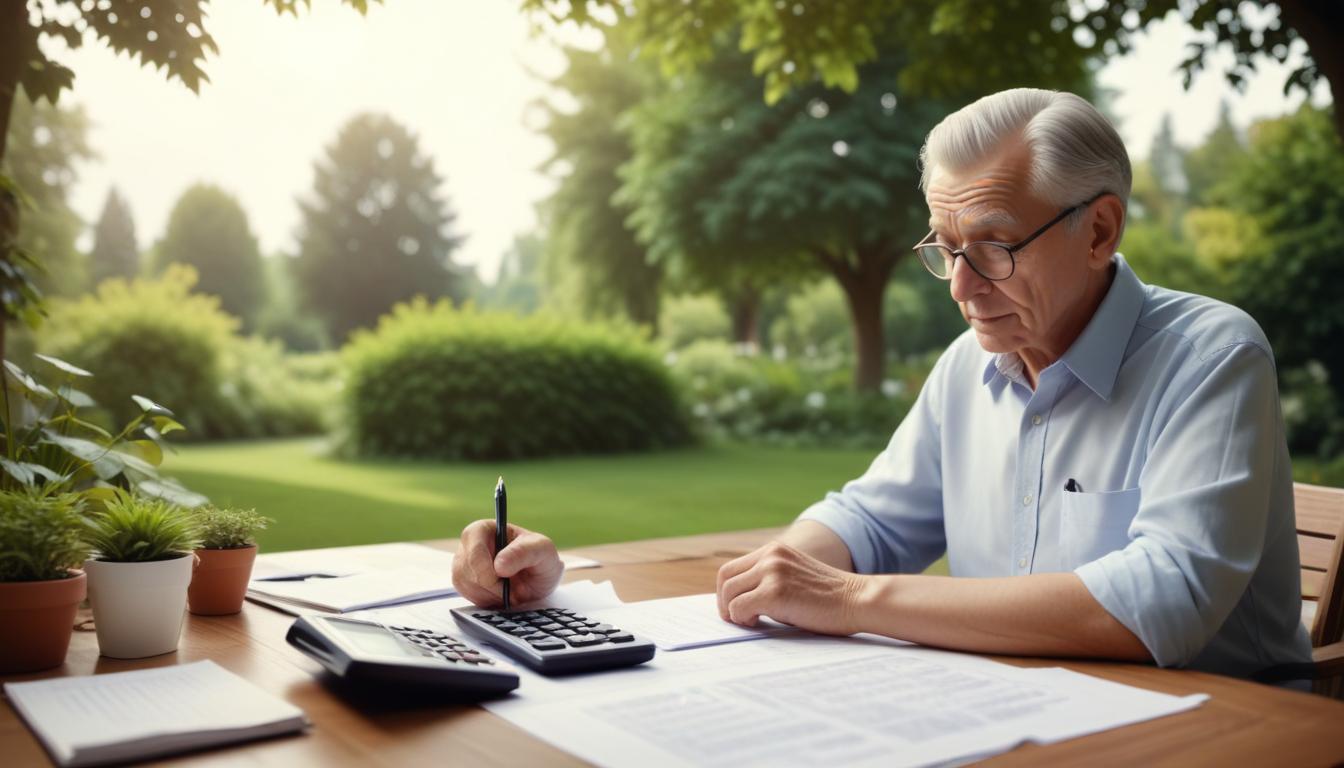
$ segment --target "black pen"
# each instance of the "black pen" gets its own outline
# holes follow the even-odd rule
[[[507,546],[508,541],[507,530],[507,497],[504,482],[501,475],[498,479],[494,497],[496,529],[496,555]],[[507,611],[510,607],[510,583],[508,578],[501,579],[503,608]]]

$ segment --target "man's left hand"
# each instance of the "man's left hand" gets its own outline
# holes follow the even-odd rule
[[[780,542],[771,542],[748,554],[726,563],[718,571],[717,588],[719,613],[724,620],[746,626],[756,626],[759,617],[765,615],[775,620],[815,632],[836,635],[848,635],[859,631],[859,604],[866,583],[865,577],[832,567],[811,556]]]

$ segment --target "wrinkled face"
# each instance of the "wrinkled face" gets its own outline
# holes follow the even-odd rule
[[[1089,301],[1088,227],[1071,232],[1067,222],[1060,222],[1015,254],[1016,266],[1012,277],[1001,281],[989,281],[978,274],[961,258],[956,259],[950,281],[950,292],[984,350],[995,353],[1016,352],[1026,358],[1032,351],[1058,358],[1072,341],[1071,320]],[[957,249],[977,240],[1016,244],[1061,212],[1059,207],[1036,199],[1028,189],[1028,152],[1021,142],[1012,142],[981,166],[950,172],[936,168],[925,193],[936,240]]]

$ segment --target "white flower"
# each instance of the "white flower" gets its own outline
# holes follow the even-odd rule
[[[817,391],[812,391],[805,398],[805,404],[814,409],[819,409],[825,406],[826,400],[824,393]]]
[[[880,388],[883,395],[889,398],[894,398],[904,394],[906,390],[906,386],[903,381],[886,379],[882,382]]]

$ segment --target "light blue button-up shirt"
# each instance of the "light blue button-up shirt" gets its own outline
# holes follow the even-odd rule
[[[800,518],[822,522],[844,539],[859,573],[919,573],[945,552],[953,576],[990,577],[1073,571],[1099,603],[1143,642],[1158,664],[1246,676],[1274,664],[1310,661],[1310,644],[1300,617],[1300,571],[1289,464],[1271,350],[1259,326],[1246,313],[1219,301],[1142,284],[1122,257],[1116,256],[1113,284],[1088,325],[1062,358],[1040,372],[1035,390],[1028,385],[1017,354],[995,355],[983,350],[968,330],[941,355],[912,409],[865,474],[806,510]],[[1064,490],[1071,479],[1083,490]]]

